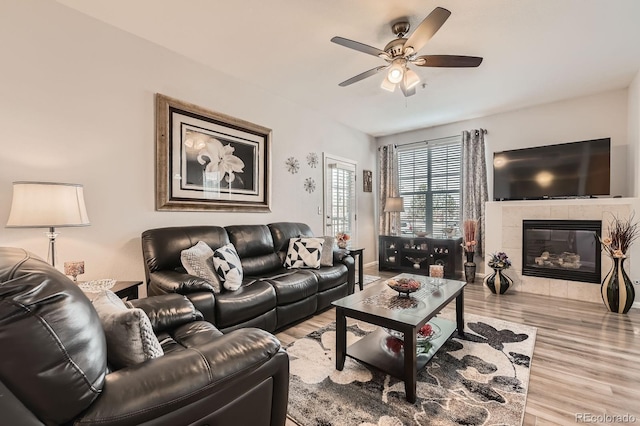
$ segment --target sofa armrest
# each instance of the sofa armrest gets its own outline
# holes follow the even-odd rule
[[[334,264],[339,263],[343,264],[347,267],[348,273],[348,294],[353,294],[355,289],[355,261],[353,257],[346,250],[336,249],[334,252]]]
[[[214,288],[208,281],[192,275],[175,271],[166,270],[164,271],[157,271],[150,274],[148,286],[148,291],[149,295],[158,295],[170,293],[188,294],[192,292],[207,291],[214,293]]]
[[[155,424],[192,424],[204,419],[209,423],[221,423],[229,414],[222,408],[233,406],[234,401],[255,396],[259,392],[249,392],[255,389],[261,389],[265,386],[272,387],[271,410],[271,422],[267,423],[262,419],[256,419],[256,424],[284,424],[288,394],[288,355],[280,347],[280,343],[271,333],[253,328],[235,330],[197,347],[171,353],[135,366],[119,370],[107,375],[102,394],[74,424],[133,425],[148,422]],[[264,407],[264,392],[260,392],[260,398]]]
[[[148,316],[152,325],[153,329],[156,334],[168,329],[172,329],[184,324],[196,321],[203,320],[203,314],[196,309],[191,301],[183,295],[177,294],[167,294],[128,301],[127,304],[134,308],[141,308]]]

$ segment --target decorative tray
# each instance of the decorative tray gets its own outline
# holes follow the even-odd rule
[[[421,287],[421,283],[413,278],[393,278],[385,281],[386,284],[392,289],[398,292],[400,296],[404,294],[407,296],[411,293],[418,291]]]
[[[115,279],[101,279],[79,283],[78,285],[82,290],[86,292],[95,293],[112,288],[115,285],[116,281]]]

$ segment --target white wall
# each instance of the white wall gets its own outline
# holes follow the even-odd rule
[[[616,90],[595,95],[562,101],[490,116],[409,132],[377,138],[378,145],[395,144],[402,144],[460,134],[464,130],[483,128],[488,129],[487,142],[487,158],[489,198],[493,197],[493,175],[492,170],[493,152],[506,150],[609,137],[612,145],[611,173],[611,185],[612,195],[631,196],[628,181],[633,178],[634,167],[627,173],[627,157],[629,150],[627,119],[628,99],[626,90]]]
[[[630,142],[630,149],[628,157],[628,168],[630,177],[629,182],[629,193],[636,197],[640,197],[640,172],[637,165],[640,165],[640,75],[640,70],[629,87],[628,94],[628,138]]]
[[[308,152],[339,154],[358,163],[358,209],[360,246],[366,247],[365,260],[375,259],[374,212],[374,193],[363,193],[360,179],[363,169],[373,170],[375,166],[375,146],[373,138],[228,75],[217,72],[167,50],[50,1],[42,0],[3,1],[0,7],[0,43],[3,60],[0,83],[0,222],[6,223],[10,208],[13,180],[83,183],[91,226],[86,228],[62,228],[58,243],[59,261],[86,260],[84,280],[106,277],[121,279],[142,279],[144,275],[140,244],[140,232],[155,227],[200,224],[224,225],[237,224],[264,224],[277,221],[299,221],[308,223],[316,233],[322,234],[322,216],[316,211],[322,204],[322,167],[312,169],[305,163]],[[155,152],[154,93],[160,93],[273,129],[272,150],[272,213],[156,212],[154,201]],[[0,227],[0,245],[22,247],[46,257],[47,243],[42,229],[15,229]],[[291,155],[301,162],[300,172],[293,175],[285,170],[285,159]],[[303,181],[311,176],[318,185],[311,195],[304,190]],[[211,41],[212,54],[216,54],[217,44],[225,41]]]

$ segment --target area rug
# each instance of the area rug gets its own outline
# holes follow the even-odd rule
[[[518,425],[522,423],[529,379],[529,369],[535,341],[536,328],[490,318],[465,314],[466,336],[463,340],[455,334],[450,338],[418,376],[416,403],[412,404],[405,400],[404,383],[375,369],[367,367],[348,357],[342,372],[335,369],[335,323],[313,332],[289,345],[286,349],[290,356],[290,383],[288,416],[301,426],[358,425],[367,426],[434,425]],[[349,321],[347,335],[348,346],[376,328],[366,323]]]
[[[364,274],[363,277],[363,286],[374,282],[380,279],[380,277],[378,276],[368,275]]]

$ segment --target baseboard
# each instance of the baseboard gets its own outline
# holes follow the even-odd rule
[[[368,267],[371,267],[378,266],[378,261],[374,261],[374,262],[367,263],[362,266],[366,268]]]

